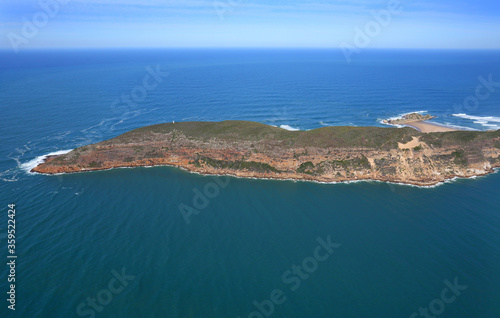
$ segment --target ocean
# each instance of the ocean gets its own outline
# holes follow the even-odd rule
[[[306,130],[332,125],[385,126],[381,120],[419,111],[438,116],[431,122],[471,130],[500,129],[500,51],[452,51],[366,50],[353,57],[350,64],[338,50],[260,49],[173,49],[165,50],[27,50],[17,54],[0,51],[0,105],[3,123],[0,127],[0,248],[4,264],[0,269],[0,317],[112,317],[129,318],[160,317],[232,317],[236,318],[291,317],[500,317],[500,173],[472,179],[457,179],[431,188],[374,182],[363,182],[331,184],[202,176],[170,167],[149,167],[49,176],[28,173],[44,156],[108,139],[138,127],[166,122],[240,120],[255,121],[291,130]],[[10,273],[11,255],[15,254],[15,312],[7,307],[12,304]],[[15,252],[9,253],[8,220],[15,219]],[[15,216],[9,211],[9,204],[15,204]]]

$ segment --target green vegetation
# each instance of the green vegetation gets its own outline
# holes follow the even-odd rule
[[[221,122],[185,122],[161,124],[143,127],[134,130],[117,137],[124,139],[133,139],[137,136],[147,133],[158,133],[165,134],[172,133],[172,136],[176,136],[179,131],[189,137],[199,138],[207,140],[216,137],[222,137],[229,140],[257,140],[284,137],[290,132],[283,129],[255,122],[243,121],[223,121]]]
[[[299,173],[311,174],[314,174],[314,167],[315,167],[313,163],[309,161],[308,162],[302,163],[299,168],[298,168],[295,170]]]
[[[393,176],[397,174],[397,172],[396,167],[390,166],[392,167],[387,167],[383,169],[380,171],[383,176]]]
[[[302,156],[306,156],[310,154],[308,152],[306,148],[303,153],[295,153],[293,157],[296,159],[298,159]]]
[[[470,163],[480,162],[486,159],[482,149],[495,147],[500,149],[500,130],[484,132],[476,131],[456,131],[424,134],[412,128],[391,128],[338,126],[324,127],[307,131],[291,131],[255,122],[241,121],[224,121],[222,122],[186,122],[162,124],[139,128],[109,140],[96,144],[84,146],[56,158],[49,165],[59,166],[72,165],[94,168],[104,167],[102,162],[133,162],[137,160],[167,157],[174,154],[178,158],[192,160],[190,163],[197,167],[208,166],[220,169],[243,170],[265,173],[283,173],[269,164],[257,161],[288,159],[293,155],[295,164],[301,163],[295,172],[312,176],[323,175],[325,171],[350,176],[355,171],[373,169],[364,154],[372,152],[370,156],[381,157],[394,149],[400,154],[411,150],[399,150],[398,143],[406,143],[417,137],[432,148],[442,148],[436,153],[431,155],[433,161],[450,168],[466,167]],[[399,165],[398,161],[392,155],[382,159],[374,159],[374,167],[384,175],[397,174],[393,167]],[[196,155],[201,153],[211,155],[218,158],[229,158],[233,160],[218,160],[205,155]],[[412,148],[415,152],[422,151],[426,145]],[[425,163],[430,164],[431,159],[427,158]]]
[[[486,141],[494,139],[500,137],[500,130],[495,131],[490,131],[486,132],[480,131],[459,131],[443,132],[431,133],[425,134],[421,136],[420,140],[426,143],[436,147],[449,146],[457,146],[466,147],[473,144],[480,144]]]
[[[163,154],[160,152],[153,150],[152,150],[148,152],[144,155],[148,158],[159,158],[163,157]]]
[[[242,170],[246,170],[264,173],[271,172],[280,173],[281,171],[269,165],[269,164],[251,161],[237,161],[217,160],[209,157],[203,156],[197,157],[197,159],[190,163],[194,164],[195,166],[200,167],[204,163],[209,166],[216,168],[223,169]]]
[[[401,128],[337,126],[324,127],[307,131],[291,131],[255,122],[243,121],[224,121],[220,122],[185,122],[161,124],[139,128],[102,143],[106,144],[140,142],[144,139],[160,134],[169,134],[170,138],[177,138],[181,133],[190,139],[210,140],[214,138],[229,141],[249,141],[254,142],[267,141],[272,142],[276,145],[305,149],[310,147],[329,148],[357,147],[364,148],[374,148],[382,150],[394,149],[398,147],[398,142],[405,143],[411,141],[413,137],[421,137],[420,140],[434,147],[439,147],[452,145],[465,146],[473,142],[479,142],[500,137],[500,130],[491,132],[469,131],[456,131],[424,134],[408,127]],[[302,154],[298,153],[295,158],[299,158]]]
[[[101,167],[101,164],[95,161],[93,161],[89,163],[88,166],[92,168],[96,168]]]
[[[466,157],[465,156],[465,152],[463,149],[459,149],[450,154],[454,157],[453,162],[457,165],[463,166],[467,166],[468,162]]]
[[[332,166],[336,169],[342,168],[347,170],[350,169],[368,169],[372,168],[367,158],[363,155],[360,156],[360,157],[352,159],[338,160],[331,161]]]
[[[139,128],[102,143],[104,144],[125,143],[139,142],[145,138],[153,135],[162,134],[178,135],[180,131],[189,139],[193,138],[207,141],[214,138],[230,141],[272,141],[285,146],[298,148],[317,147],[325,148],[356,147],[386,149],[397,148],[397,143],[411,141],[413,136],[419,136],[423,134],[411,128],[354,127],[350,126],[340,126],[324,127],[307,131],[291,131],[255,122],[241,121],[225,121],[221,122],[186,122],[162,124]]]

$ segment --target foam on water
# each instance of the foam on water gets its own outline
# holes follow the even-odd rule
[[[398,120],[403,118],[403,116],[414,113],[423,114],[423,113],[427,113],[429,111],[412,111],[406,113],[400,114],[396,116],[387,118],[388,119],[378,119],[378,121],[380,124],[401,128],[405,127],[405,125],[391,124],[387,123],[389,122],[383,122],[385,121],[394,120]]]
[[[388,118],[388,120],[393,120],[402,119],[403,117],[403,116],[415,113],[421,114],[428,113],[428,111],[424,110],[422,111],[414,111],[403,113],[393,117]]]
[[[25,283],[17,291],[20,300],[43,294],[51,296],[36,299],[36,306],[21,300],[16,311],[20,317],[73,317],[79,303],[105,287],[115,269],[137,277],[101,314],[126,318],[137,318],[167,311],[174,318],[186,317],[248,316],[253,300],[263,301],[277,287],[289,298],[293,296],[279,274],[312,254],[317,238],[330,236],[344,245],[301,285],[299,297],[275,309],[277,317],[359,317],[371,311],[370,317],[407,316],[439,295],[444,279],[458,278],[458,283],[470,286],[456,303],[445,308],[450,318],[498,317],[499,279],[498,217],[500,173],[467,181],[456,178],[435,186],[385,185],[379,181],[353,181],[330,186],[292,180],[287,182],[233,180],[194,217],[188,226],[179,211],[182,204],[192,207],[198,191],[212,190],[212,177],[201,178],[173,169],[138,168],[99,173],[86,172],[60,178],[25,173],[53,151],[73,148],[112,137],[139,127],[166,122],[193,121],[249,120],[307,130],[329,125],[389,126],[376,123],[379,117],[384,119],[414,109],[427,109],[438,121],[485,130],[500,122],[455,117],[449,108],[464,97],[464,89],[477,85],[475,76],[500,71],[499,53],[434,52],[392,53],[391,60],[368,50],[356,58],[366,66],[353,69],[342,57],[331,59],[332,51],[258,52],[191,51],[147,52],[120,50],[112,52],[53,53],[25,52],[14,59],[0,59],[0,64],[7,65],[2,114],[10,125],[3,145],[4,156],[0,166],[0,195],[5,203],[16,202],[24,252],[22,277]],[[120,107],[110,107],[110,102],[129,92],[144,77],[146,62],[171,74],[136,107],[157,111],[122,116]],[[500,95],[492,94],[473,115],[500,117]],[[391,297],[407,295],[388,306],[363,290]],[[182,286],[182,297],[165,297],[165,286]],[[140,302],[129,301],[143,297],[156,304],[154,310],[144,312]],[[68,270],[62,273],[46,270],[55,264]],[[0,231],[0,241],[4,244],[6,231]],[[347,295],[342,291],[360,285]],[[30,57],[28,63],[21,63],[22,56]]]
[[[20,168],[28,173],[33,173],[30,171],[38,165],[44,162],[44,160],[51,156],[63,155],[64,154],[68,153],[74,149],[70,149],[68,150],[62,150],[54,152],[49,153],[41,156],[39,156],[25,163],[19,165]]]
[[[300,129],[292,127],[293,126],[287,125],[280,125],[280,128],[285,129],[291,131],[300,131]]]
[[[464,113],[461,113],[457,114],[453,114],[453,116],[458,117],[464,119],[472,120],[474,124],[479,124],[490,129],[500,129],[500,125],[491,123],[500,123],[500,117],[488,116],[477,116],[469,115]]]
[[[481,131],[481,130],[469,127],[457,125],[446,122],[445,123],[445,127],[453,128],[461,130],[477,131]],[[434,122],[433,124],[435,124]]]
[[[500,122],[500,117],[490,117],[492,116],[487,117],[471,116],[464,114],[453,114],[453,116],[460,117],[466,119],[476,120],[473,123],[480,124],[491,129],[499,129],[500,126],[492,124],[489,124],[489,122]],[[407,127],[406,125],[390,124],[383,121],[402,119],[406,115],[410,114],[415,113],[421,114],[428,113],[428,111],[414,111],[405,113],[386,119],[377,119],[380,124],[396,127],[399,128]],[[477,131],[481,130],[470,127],[463,126],[452,124],[447,122],[443,123],[429,122],[435,125],[444,127],[457,129],[462,130]]]

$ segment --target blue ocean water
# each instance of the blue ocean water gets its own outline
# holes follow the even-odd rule
[[[0,125],[0,202],[3,206],[0,227],[0,255],[7,265],[7,204],[16,203],[16,312],[9,311],[6,299],[0,305],[0,317],[384,317],[424,317],[425,312],[440,317],[500,317],[500,174],[452,182],[429,189],[373,182],[345,184],[324,184],[202,176],[168,167],[126,169],[55,176],[34,175],[26,172],[44,155],[107,139],[138,127],[165,122],[201,120],[214,121],[231,119],[252,120],[289,129],[307,130],[328,125],[383,125],[380,120],[415,111],[425,111],[438,116],[433,122],[479,130],[500,129],[500,51],[363,51],[349,65],[340,52],[331,50],[175,50],[69,51],[23,51],[18,54],[0,52],[0,107],[4,125]],[[0,289],[5,296],[8,291],[8,265],[0,267]],[[187,221],[181,211],[197,208]],[[323,247],[328,240],[341,245]]]

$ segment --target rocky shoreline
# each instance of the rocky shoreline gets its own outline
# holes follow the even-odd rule
[[[292,132],[256,123],[250,124],[253,136],[241,130],[240,125],[246,125],[250,122],[222,122],[218,123],[201,123],[164,124],[159,127],[134,131],[110,140],[76,149],[66,154],[48,158],[31,171],[48,174],[68,173],[148,166],[173,166],[197,173],[215,175],[232,175],[237,177],[248,178],[313,181],[329,183],[368,180],[409,184],[420,186],[430,186],[455,178],[466,178],[488,174],[500,166],[500,132],[455,132],[423,134],[412,129],[365,127],[331,127],[305,132]],[[200,133],[193,126],[200,126]],[[470,138],[470,142],[464,143],[464,139]],[[345,144],[351,142],[351,146]]]
[[[411,114],[406,114],[401,117],[402,118],[393,119],[383,120],[383,123],[391,125],[403,125],[411,123],[416,122],[424,121],[436,118],[436,116],[428,115],[430,114],[424,115],[417,113],[409,113]]]
[[[352,178],[344,177],[331,177],[311,176],[296,174],[261,173],[252,171],[237,171],[229,169],[216,169],[212,168],[204,169],[199,169],[189,164],[185,165],[173,163],[161,162],[154,160],[147,160],[143,162],[132,163],[116,162],[112,165],[92,168],[71,168],[67,167],[60,169],[47,169],[36,167],[31,170],[31,172],[50,175],[70,174],[84,172],[103,171],[122,168],[153,167],[158,167],[165,166],[178,168],[189,172],[203,175],[222,176],[231,176],[241,178],[248,178],[259,179],[299,181],[326,183],[345,183],[363,181],[375,181],[392,183],[397,184],[407,184],[417,186],[433,186],[457,178],[470,178],[488,175],[495,172],[495,169],[500,168],[500,163],[485,168],[487,169],[476,170],[471,173],[449,174],[442,178],[423,178],[419,180],[409,180],[388,176],[378,177],[367,175],[356,176]],[[50,163],[50,159],[44,162]]]
[[[433,179],[417,181],[413,180],[401,180],[397,178],[388,177],[380,178],[371,177],[363,178],[320,178],[297,175],[284,175],[248,172],[236,172],[233,170],[207,170],[203,169],[199,170],[191,167],[165,163],[166,164],[137,164],[132,165],[126,164],[121,165],[119,164],[108,167],[90,168],[71,171],[52,172],[47,172],[34,168],[30,172],[48,175],[52,175],[71,174],[89,172],[106,171],[116,169],[134,168],[167,167],[174,167],[192,173],[210,176],[227,176],[246,179],[281,180],[282,181],[295,181],[312,182],[332,184],[335,183],[344,183],[376,181],[397,184],[411,185],[419,187],[426,187],[438,185],[458,178],[467,179],[484,176],[494,173],[496,169],[500,169],[500,164],[495,165],[483,172],[475,173],[467,175],[448,175],[444,178],[440,180]]]

